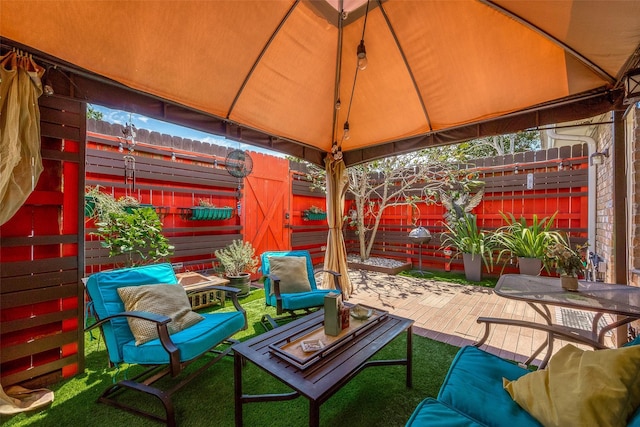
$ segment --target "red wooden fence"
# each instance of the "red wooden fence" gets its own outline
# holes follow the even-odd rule
[[[324,194],[311,190],[303,165],[280,158],[253,153],[255,175],[240,180],[226,173],[224,161],[229,149],[139,129],[135,149],[135,185],[125,181],[123,156],[128,153],[126,146],[120,153],[121,127],[90,121],[91,133],[85,133],[84,106],[54,97],[42,99],[42,151],[46,167],[35,191],[16,216],[0,229],[0,297],[0,368],[2,384],[7,385],[35,378],[37,383],[48,383],[83,370],[83,288],[79,278],[98,270],[112,267],[114,262],[91,233],[95,226],[89,221],[84,229],[83,207],[79,204],[84,185],[100,185],[114,196],[133,195],[143,203],[154,205],[162,218],[165,232],[176,249],[171,261],[189,270],[208,270],[215,260],[214,251],[239,238],[252,240],[259,251],[286,249],[309,249],[316,264],[322,262],[327,232],[326,220],[305,220],[303,212],[313,206],[326,209]],[[558,211],[557,227],[584,241],[587,229],[587,147],[579,146],[479,160],[474,165],[486,183],[486,193],[482,203],[474,210],[482,227],[491,229],[502,225],[499,211],[510,212],[517,217],[548,216]],[[444,268],[446,259],[438,244],[444,210],[441,206],[420,204],[416,213],[404,206],[386,211],[372,254],[416,261],[421,250],[424,268]],[[206,199],[215,205],[233,207],[233,217],[221,220],[194,220],[189,211],[200,199]],[[408,242],[407,235],[415,224],[422,224],[435,235],[431,242],[418,249]],[[355,235],[345,226],[348,246],[354,250]],[[532,178],[534,188],[526,188]]]

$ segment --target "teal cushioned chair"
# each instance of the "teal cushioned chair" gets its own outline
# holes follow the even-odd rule
[[[522,367],[472,346],[466,346],[459,350],[451,365],[438,395],[437,399],[428,398],[421,402],[414,411],[407,423],[406,427],[439,426],[465,426],[474,427],[478,426],[507,427],[541,427],[540,423],[517,404],[503,387],[502,377],[512,381],[530,372]],[[640,427],[640,408],[627,421],[627,426]],[[631,345],[638,343],[632,341]]]
[[[87,292],[91,300],[97,321],[86,330],[100,327],[105,341],[110,363],[117,365],[123,363],[146,366],[145,370],[134,378],[122,380],[108,388],[97,400],[144,416],[164,422],[168,425],[175,425],[175,415],[171,399],[171,395],[222,357],[232,352],[232,344],[236,342],[230,338],[239,331],[247,327],[246,313],[238,303],[237,296],[238,289],[216,286],[210,288],[224,291],[230,294],[237,311],[225,313],[203,314],[204,320],[174,334],[169,334],[167,324],[171,321],[170,317],[147,312],[125,312],[124,305],[117,291],[120,287],[160,284],[180,285],[170,264],[157,264],[145,266],[105,271],[89,276],[86,285]],[[165,408],[165,419],[143,409],[126,403],[124,398],[115,398],[124,389],[131,389],[152,395],[159,399]],[[130,317],[145,319],[157,324],[159,337],[137,346],[127,320]],[[158,380],[168,375],[177,377],[185,367],[205,353],[215,353],[213,357],[196,370],[181,378],[177,384],[173,384],[170,390],[164,391],[151,386]],[[220,350],[215,348],[224,344]]]
[[[436,400],[429,398],[422,402],[416,409],[405,426],[410,427],[441,425],[476,426],[541,427],[540,423],[517,404],[503,388],[501,379],[504,377],[510,380],[515,380],[529,371],[503,359],[472,346],[465,346],[458,352],[452,363]]]
[[[264,289],[266,301],[266,305],[276,307],[277,315],[286,314],[286,316],[274,318],[268,315],[263,316],[262,320],[263,326],[277,327],[277,321],[286,318],[296,317],[300,314],[308,314],[312,309],[324,306],[324,296],[331,292],[340,292],[339,273],[327,270],[314,270],[310,253],[306,250],[295,250],[291,251],[276,251],[264,252],[261,256],[261,270],[264,277]],[[309,292],[289,293],[280,293],[280,281],[278,277],[272,275],[269,260],[270,257],[282,257],[280,256],[302,257],[306,258],[307,274],[311,289]],[[331,274],[334,280],[333,284],[335,289],[318,289],[315,278],[315,273],[326,272]],[[304,312],[296,313],[301,310]]]

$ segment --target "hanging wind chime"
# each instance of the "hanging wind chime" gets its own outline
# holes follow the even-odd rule
[[[136,129],[133,123],[130,114],[130,122],[126,123],[126,124],[122,131],[124,138],[120,138],[119,151],[123,153],[125,144],[130,152],[123,157],[124,163],[124,183],[128,190],[132,193],[135,191],[135,158],[133,155],[135,144]]]

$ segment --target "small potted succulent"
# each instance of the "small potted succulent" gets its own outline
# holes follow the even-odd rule
[[[226,278],[230,280],[230,286],[235,287],[241,290],[238,296],[244,296],[249,294],[251,274],[257,272],[258,262],[258,258],[255,254],[255,250],[249,241],[234,240],[230,245],[222,249],[217,250],[214,252],[217,259],[225,273]]]
[[[578,283],[577,276],[583,274],[584,270],[584,262],[578,253],[587,245],[577,246],[575,251],[566,242],[557,242],[549,247],[546,254],[547,258],[555,265],[556,272],[560,275],[562,288],[567,290],[574,291],[578,290]]]

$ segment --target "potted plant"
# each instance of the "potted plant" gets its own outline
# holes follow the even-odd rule
[[[482,230],[478,229],[475,215],[466,213],[455,221],[453,224],[444,224],[448,231],[441,238],[441,247],[446,248],[455,247],[457,250],[452,259],[454,259],[457,255],[462,254],[466,279],[470,281],[481,281],[483,262],[488,272],[493,268],[493,253],[495,246],[493,234]]]
[[[110,258],[124,256],[124,267],[130,267],[147,264],[159,261],[169,256],[173,253],[174,248],[162,233],[162,223],[154,209],[145,206],[145,208],[133,209],[130,213],[123,210],[110,212],[106,217],[100,218],[97,222],[97,231],[90,234],[99,236],[102,240],[101,246],[108,249]]]
[[[581,246],[577,246],[575,251],[564,241],[555,243],[548,248],[546,256],[555,266],[556,272],[560,275],[562,288],[567,290],[574,291],[578,290],[578,283],[577,276],[584,273],[584,263],[578,252],[585,248],[586,244]]]
[[[85,189],[85,207],[84,212],[86,217],[99,221],[101,219],[107,219],[110,213],[122,211],[122,207],[114,197],[107,193],[101,191],[101,186],[97,185],[95,187],[87,186]]]
[[[500,212],[507,225],[498,229],[495,237],[498,245],[502,248],[499,258],[506,254],[510,257],[516,257],[521,274],[538,275],[543,266],[548,269],[548,259],[546,255],[549,247],[555,243],[564,241],[561,233],[551,229],[557,212],[551,216],[538,220],[537,215],[533,215],[530,226],[523,216],[517,221],[513,214]]]
[[[303,211],[303,219],[306,220],[322,220],[326,219],[326,212],[324,211],[320,208],[312,205],[309,209]]]
[[[191,220],[223,220],[231,218],[233,214],[233,211],[231,207],[218,207],[210,201],[206,199],[199,199],[198,206],[191,207]]]
[[[255,250],[249,241],[234,240],[230,245],[222,249],[217,250],[214,252],[217,259],[224,271],[226,276],[230,281],[230,286],[235,287],[241,290],[238,296],[244,296],[249,294],[251,273],[257,272],[258,258],[255,254]]]

